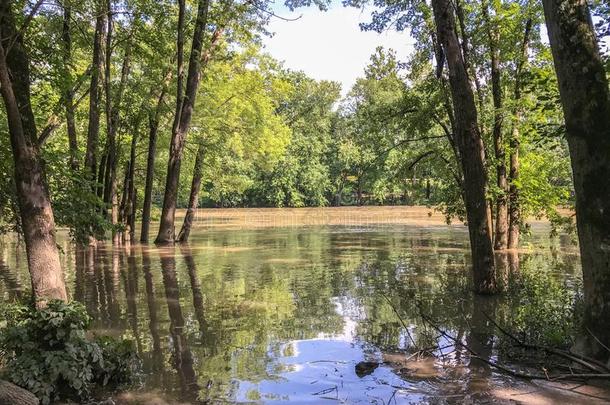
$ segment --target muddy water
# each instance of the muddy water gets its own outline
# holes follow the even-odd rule
[[[77,249],[62,235],[63,262],[72,298],[83,302],[95,320],[95,332],[133,339],[144,365],[144,386],[115,396],[117,403],[313,403],[516,403],[591,403],[610,399],[606,391],[574,384],[530,383],[497,372],[425,325],[421,317],[422,311],[453,336],[468,344],[480,355],[518,368],[498,350],[499,336],[483,314],[506,320],[513,314],[528,314],[528,303],[505,296],[491,299],[472,296],[469,290],[468,245],[466,228],[431,222],[423,224],[358,223],[357,218],[349,224],[309,225],[294,223],[277,226],[207,226],[200,221],[188,246],[158,248],[133,244],[119,247],[101,243],[97,248]],[[559,286],[577,291],[581,282],[577,251],[567,238],[548,240],[546,226],[536,225],[522,252],[497,259],[508,283],[520,273],[538,272]],[[28,278],[23,249],[7,238],[0,253],[0,294],[6,301],[28,292]],[[433,356],[411,357],[413,347],[442,346]]]

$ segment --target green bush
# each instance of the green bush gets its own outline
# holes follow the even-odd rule
[[[23,305],[11,305],[5,308],[3,326],[0,330],[0,349],[2,353],[4,378],[32,392],[45,404],[64,398],[82,400],[90,397],[92,386],[120,385],[134,382],[137,378],[140,365],[132,343],[128,341],[117,341],[108,337],[90,340],[85,336],[91,320],[82,304],[74,302],[51,301],[45,309],[38,309]]]

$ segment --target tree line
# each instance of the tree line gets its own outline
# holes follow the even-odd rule
[[[56,225],[67,227],[78,243],[94,243],[110,234],[114,243],[136,239],[137,221],[141,223],[140,242],[149,242],[150,223],[158,220],[157,245],[188,241],[196,209],[201,203],[213,206],[313,206],[376,203],[430,204],[468,223],[475,291],[482,294],[499,293],[493,250],[517,249],[528,215],[545,215],[558,225],[570,223],[556,211],[558,206],[574,204],[583,268],[588,350],[602,356],[599,341],[609,343],[610,268],[608,264],[610,169],[610,121],[607,78],[608,62],[603,46],[608,36],[609,7],[601,2],[588,5],[578,0],[463,1],[435,0],[431,1],[376,2],[371,21],[360,28],[379,32],[390,27],[409,31],[416,42],[408,61],[398,61],[392,51],[378,47],[363,75],[343,98],[338,83],[314,80],[284,67],[260,49],[268,20],[275,17],[270,3],[258,1],[65,0],[56,2],[1,0],[0,5],[0,85],[5,108],[0,125],[7,137],[0,138],[2,154],[13,158],[0,161],[0,226],[23,233],[34,295],[42,306],[47,299],[67,299],[55,238]],[[313,4],[324,10],[329,4],[322,1],[288,1],[290,9]],[[175,233],[176,208],[188,208],[179,232]],[[366,7],[366,0],[349,0],[344,6]]]

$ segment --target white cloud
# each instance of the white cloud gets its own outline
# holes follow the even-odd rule
[[[293,12],[283,11],[277,13],[283,17],[294,18],[302,14],[301,18],[295,21],[286,21],[273,17],[268,30],[275,33],[274,37],[264,39],[266,51],[277,59],[285,62],[285,66],[294,70],[301,70],[311,77],[320,80],[332,80],[342,83],[343,94],[347,93],[358,77],[362,76],[371,55],[377,46],[395,49],[400,60],[404,61],[413,48],[413,41],[407,32],[397,32],[393,30],[379,34],[372,32],[361,32],[359,22],[370,22],[370,9],[361,10],[336,6],[325,12],[310,8]]]

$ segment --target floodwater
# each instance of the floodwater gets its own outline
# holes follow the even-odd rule
[[[101,244],[95,248],[75,248],[61,232],[62,257],[71,296],[84,303],[93,317],[95,333],[133,339],[143,363],[144,375],[142,386],[112,396],[117,403],[301,403],[305,404],[514,403],[602,403],[610,400],[609,391],[579,384],[522,381],[497,371],[440,335],[422,320],[422,314],[434,320],[440,328],[477,351],[478,355],[517,368],[499,349],[500,337],[484,314],[499,320],[527,319],[536,301],[516,300],[507,295],[497,298],[476,297],[470,292],[469,255],[466,229],[460,225],[446,226],[431,216],[421,215],[422,223],[374,221],[375,208],[370,208],[365,220],[359,221],[357,213],[349,213],[350,222],[341,223],[341,211],[334,211],[332,221],[307,213],[310,222],[277,220],[290,211],[274,211],[272,225],[251,224],[229,210],[214,211],[226,226],[201,215],[188,246],[163,247]],[[537,223],[521,252],[497,258],[507,284],[520,274],[540,274],[554,284],[577,292],[580,288],[580,265],[576,248],[566,236],[551,240],[546,225]],[[0,250],[0,295],[6,301],[27,293],[29,285],[24,251],[13,240],[5,239]],[[443,350],[432,349],[434,355],[412,356],[414,349],[439,345]],[[317,215],[328,215],[329,211],[319,210]]]

